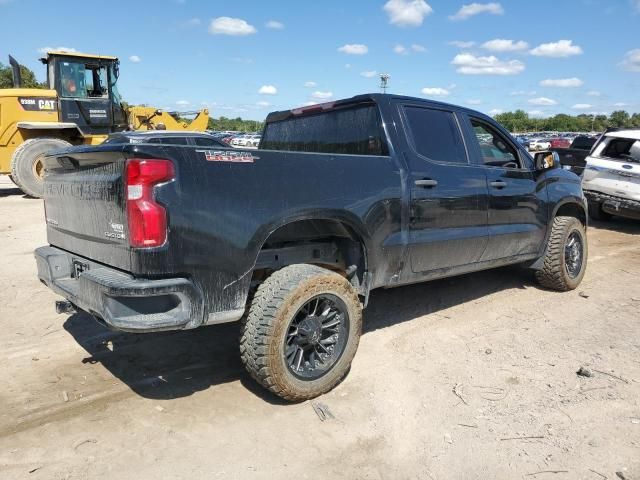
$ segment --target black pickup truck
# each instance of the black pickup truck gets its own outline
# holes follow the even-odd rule
[[[185,329],[242,320],[240,354],[247,369],[256,380],[279,396],[294,401],[311,398],[333,388],[347,372],[358,345],[364,307],[373,288],[393,287],[511,264],[523,264],[534,270],[542,286],[562,291],[574,289],[584,276],[587,256],[586,234],[587,208],[578,177],[557,167],[557,156],[544,151],[532,158],[501,126],[482,113],[447,104],[393,95],[369,94],[324,104],[269,114],[258,151],[165,144],[110,144],[57,151],[46,159],[45,201],[48,244],[35,251],[40,281],[67,299],[57,303],[59,312],[86,311],[113,329],[135,332]]]
[[[549,150],[558,153],[560,163],[563,169],[571,171],[580,176],[582,175],[586,166],[586,159],[598,139],[597,138],[584,135],[580,135],[574,138],[569,148],[552,148]]]

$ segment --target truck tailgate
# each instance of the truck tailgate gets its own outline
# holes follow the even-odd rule
[[[101,149],[92,148],[90,152],[82,148],[69,150],[46,158],[45,167],[47,171],[44,196],[48,240],[50,244],[78,255],[124,270],[130,270],[131,264],[130,248],[127,238],[126,203],[123,174],[126,160],[125,154],[121,146]]]

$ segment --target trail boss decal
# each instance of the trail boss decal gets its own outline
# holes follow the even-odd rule
[[[57,100],[55,99],[43,97],[18,97],[18,100],[23,109],[27,111],[57,111]]]
[[[259,157],[254,157],[250,152],[234,151],[225,151],[203,150],[197,150],[195,151],[203,153],[207,161],[218,162],[245,163],[253,163]]]

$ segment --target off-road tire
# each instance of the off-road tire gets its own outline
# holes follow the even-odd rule
[[[45,137],[41,138],[29,139],[24,142],[17,148],[13,154],[11,164],[11,178],[26,195],[36,198],[42,198],[44,191],[44,186],[43,175],[38,175],[38,172],[42,172],[38,165],[44,155],[54,150],[63,149],[72,146],[69,142],[61,139]]]
[[[558,216],[553,221],[551,233],[549,237],[544,259],[543,267],[535,273],[537,281],[543,286],[547,288],[559,291],[567,291],[575,289],[581,282],[586,270],[588,254],[588,250],[585,227],[576,217]],[[565,248],[567,241],[573,232],[577,232],[581,239],[582,245],[582,262],[580,272],[573,279],[568,272],[565,263]]]
[[[248,314],[242,324],[240,344],[241,358],[247,370],[256,381],[278,396],[293,402],[301,401],[316,397],[332,389],[347,373],[358,346],[362,325],[362,305],[352,285],[342,276],[334,272],[314,265],[304,264],[290,265],[275,272],[260,285],[255,293]],[[290,372],[283,355],[284,339],[291,321],[300,308],[309,300],[320,294],[329,294],[339,298],[346,305],[349,322],[348,334],[343,352],[333,367],[322,376],[313,380],[304,380],[296,377]]]
[[[612,215],[604,211],[602,207],[602,203],[598,202],[589,202],[589,215],[591,219],[602,222],[611,220]]]

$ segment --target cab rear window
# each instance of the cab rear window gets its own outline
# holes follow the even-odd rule
[[[361,155],[384,156],[388,155],[388,147],[384,137],[379,113],[376,106],[367,104],[296,117],[270,123],[266,125],[260,146],[261,149],[291,151]]]

